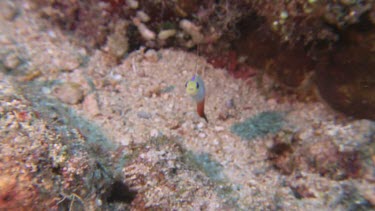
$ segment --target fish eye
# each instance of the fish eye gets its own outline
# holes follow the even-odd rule
[[[199,89],[199,83],[196,83],[196,88]]]

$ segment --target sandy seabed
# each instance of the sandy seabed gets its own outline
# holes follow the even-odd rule
[[[372,209],[375,203],[374,133],[375,129],[374,122],[363,120],[350,120],[335,113],[320,102],[297,102],[293,96],[282,96],[288,100],[281,101],[274,97],[266,97],[256,87],[255,77],[245,81],[232,78],[225,69],[215,69],[201,57],[181,50],[163,49],[158,51],[141,49],[130,53],[117,65],[105,51],[97,50],[89,54],[82,48],[71,43],[71,37],[33,14],[28,1],[16,1],[18,15],[10,20],[5,14],[0,18],[0,38],[2,69],[0,73],[2,92],[2,118],[6,116],[7,97],[12,92],[22,95],[17,87],[26,84],[44,84],[37,89],[24,94],[28,98],[37,92],[49,99],[58,99],[61,103],[92,124],[97,125],[110,143],[129,152],[136,144],[147,148],[136,155],[134,161],[123,165],[119,174],[139,193],[138,200],[145,203],[141,208],[224,210],[343,210]],[[368,145],[369,155],[360,177],[338,179],[323,174],[318,170],[296,164],[292,172],[286,173],[269,160],[269,150],[275,143],[276,139],[290,139],[297,136],[300,146],[324,146],[327,139],[341,151],[360,151]],[[151,173],[152,166],[159,162],[168,163],[162,167],[168,170],[182,164],[174,158],[182,155],[168,148],[155,148],[148,142],[166,136],[191,156],[198,168],[188,168],[176,175],[177,181],[168,176],[161,180],[137,184],[137,175]],[[232,125],[265,112],[275,112],[283,115],[283,126],[278,132],[255,136],[248,141],[233,133]],[[196,114],[194,103],[185,92],[185,82],[198,72],[205,81],[207,91],[206,106],[207,123]],[[96,209],[109,202],[96,200],[88,209]],[[273,81],[264,76],[263,85],[266,89],[272,86]],[[2,138],[9,124],[3,119]],[[178,186],[187,186],[185,191],[180,187],[165,187],[165,183]],[[140,206],[133,203],[128,206],[136,211]],[[197,180],[191,179],[200,174],[206,179]],[[0,167],[5,169],[11,165],[2,163]],[[170,203],[173,197],[181,202]],[[320,152],[324,155],[324,149],[313,149]],[[8,180],[0,177],[0,188],[2,181]],[[13,10],[5,7],[1,10]],[[177,189],[181,192],[171,193]],[[33,140],[32,133],[28,137]]]

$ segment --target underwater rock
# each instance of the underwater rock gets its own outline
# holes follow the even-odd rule
[[[152,117],[151,113],[144,111],[139,111],[137,114],[138,118],[146,119],[150,119]]]
[[[142,37],[142,38],[146,40],[146,41],[153,40],[156,38],[156,33],[151,30],[137,18],[134,18],[133,20],[133,24],[137,26],[138,30]]]
[[[291,185],[290,187],[293,192],[293,194],[294,194],[296,198],[300,199],[305,198],[316,198],[316,197],[309,189],[306,185],[299,185],[295,186]]]
[[[139,5],[138,1],[134,0],[126,0],[126,4],[130,6],[129,7],[133,9],[137,9],[139,6]]]
[[[117,59],[121,59],[125,54],[128,50],[129,46],[128,42],[128,38],[126,32],[128,25],[129,24],[125,21],[119,21],[118,23],[117,21],[115,28],[115,32],[109,36],[108,35],[107,42],[105,48],[105,50],[109,52],[109,54],[113,56]]]
[[[176,34],[176,30],[172,29],[167,29],[169,30],[163,30],[158,33],[158,39],[161,40],[166,40],[171,37],[172,37]]]
[[[151,19],[150,18],[145,12],[140,10],[141,11],[137,11],[136,15],[138,19],[139,18],[142,22],[147,22]]]
[[[350,178],[359,178],[362,174],[362,167],[360,158],[358,152],[354,151],[340,152],[337,146],[333,144],[330,140],[321,140],[323,141],[313,144],[308,147],[306,151],[302,152],[305,156],[306,161],[309,166],[313,171],[318,173],[323,176],[326,176],[335,180],[340,180]]]
[[[13,174],[6,170],[5,169],[0,177],[0,209],[7,210],[16,207],[19,209],[24,209],[34,207],[33,204],[38,196],[38,192],[37,188],[33,187],[32,179],[28,174],[27,176],[23,174],[17,175]]]
[[[345,114],[356,118],[375,119],[375,70],[375,53],[374,49],[375,35],[375,26],[371,22],[367,16],[361,18],[359,23],[351,25],[336,32],[337,39],[332,40],[324,39],[315,40],[316,44],[306,45],[303,42],[297,43],[286,42],[276,33],[267,28],[265,19],[257,16],[251,16],[237,24],[242,30],[240,38],[234,42],[236,50],[242,55],[246,55],[248,64],[262,69],[277,82],[282,87],[297,93],[304,92],[315,97],[311,89],[313,84],[317,86],[320,97],[328,103],[332,108]]]
[[[90,93],[92,94],[87,95],[84,100],[83,103],[83,109],[88,113],[93,116],[100,114],[100,109],[97,101],[96,96],[94,93]]]
[[[204,37],[202,33],[200,31],[200,27],[197,26],[197,25],[186,19],[182,19],[179,24],[180,28],[182,28],[186,33],[190,35],[194,44],[199,44],[203,42],[204,42]]]
[[[16,17],[18,12],[16,7],[14,3],[11,1],[0,1],[0,8],[2,8],[0,15],[0,16],[6,20],[11,21]]]
[[[105,140],[98,129],[86,130],[83,127],[93,127],[90,122],[83,123],[82,119],[76,116],[71,118],[67,115],[74,115],[72,111],[68,111],[59,107],[60,103],[55,100],[41,99],[39,89],[27,87],[28,92],[35,91],[35,95],[28,93],[22,92],[26,96],[18,94],[16,90],[21,88],[12,86],[16,83],[10,80],[0,80],[1,89],[0,94],[0,129],[1,144],[0,153],[0,210],[84,210],[89,207],[97,207],[104,210],[103,204],[98,205],[98,201],[104,198],[106,190],[110,189],[113,180],[112,171],[108,164],[114,160],[110,161],[107,152],[112,150],[110,143]],[[81,127],[73,127],[74,121],[80,122]],[[101,144],[95,137],[100,137]],[[94,130],[95,135],[90,137]]]
[[[240,38],[234,41],[235,50],[242,56],[247,57],[246,62],[250,67],[254,67],[260,69],[259,77],[265,73],[270,76],[280,85],[291,90],[296,90],[302,88],[304,82],[309,74],[314,68],[314,62],[308,55],[302,43],[295,45],[289,45],[283,42],[277,33],[274,32],[268,28],[263,17],[251,16],[237,24],[241,31],[242,29]]]
[[[145,59],[150,62],[153,63],[157,62],[159,59],[158,53],[153,49],[150,49],[146,51],[144,55]]]
[[[371,25],[365,25],[364,31],[360,32],[357,30],[349,30],[343,33],[343,38],[342,42],[328,57],[322,65],[318,66],[317,71],[317,84],[320,95],[327,103],[335,109],[348,115],[357,118],[361,118],[375,120],[375,51],[374,47],[375,39],[375,27]]]
[[[75,83],[69,82],[68,82],[57,86],[58,87],[55,87],[53,91],[53,95],[58,98],[58,99],[64,103],[74,105],[74,104],[78,104],[81,100],[82,101],[84,95],[80,85]]]
[[[70,3],[60,0],[37,0],[36,4],[40,6],[39,12],[41,16],[47,18],[60,27],[84,38],[86,45],[92,48],[101,47],[107,41],[122,40],[107,36],[114,33],[118,20],[132,22],[126,30],[127,40],[121,41],[124,45],[127,41],[129,51],[137,49],[142,45],[156,49],[162,47],[176,47],[191,48],[197,45],[207,54],[231,50],[246,56],[246,65],[265,71],[258,75],[269,74],[281,85],[292,91],[305,93],[315,98],[312,93],[310,84],[312,72],[317,72],[317,83],[321,96],[335,109],[349,115],[360,118],[374,119],[374,88],[374,67],[374,38],[369,37],[374,33],[375,1],[308,1],[294,0],[270,1],[234,1],[229,4],[227,1],[198,1],[194,0],[172,1],[129,0],[125,1],[109,1],[93,0],[86,2],[74,1]],[[346,31],[357,25],[363,25],[369,29],[358,31],[354,42],[346,37]],[[327,55],[321,52],[329,51],[330,60],[326,59]],[[115,55],[123,55],[124,51],[115,51]],[[249,75],[252,68],[244,68]],[[116,46],[118,42],[113,42],[112,46]],[[72,70],[76,65],[66,69]],[[367,43],[356,46],[356,43]],[[246,73],[236,73],[242,75]]]
[[[268,157],[272,163],[275,168],[279,170],[282,174],[289,175],[293,172],[295,167],[292,155],[294,150],[293,149],[290,144],[284,143],[274,143],[274,145],[269,149],[268,153]]]
[[[213,181],[222,184],[225,177],[222,170],[222,166],[216,161],[212,159],[210,155],[206,154],[195,154],[190,151],[184,150],[176,140],[165,136],[158,135],[157,137],[151,137],[146,145],[139,145],[133,148],[132,154],[133,158],[121,169],[124,176],[124,183],[128,184],[131,190],[137,191],[137,195],[131,203],[131,208],[135,210],[155,209],[172,210],[183,210],[188,209],[199,210],[204,203],[208,200],[212,201],[215,206],[209,205],[208,210],[223,209],[221,205],[215,201],[219,199],[215,194],[215,187]]]
[[[20,65],[21,62],[17,53],[9,53],[8,56],[7,54],[3,60],[3,63],[4,67],[10,70],[12,70],[16,68]]]
[[[277,137],[274,140],[273,146],[268,150],[268,159],[271,161],[275,168],[279,170],[282,174],[289,175],[294,172],[303,171],[307,171],[319,174],[321,176],[329,178],[338,181],[350,178],[358,178],[362,177],[364,172],[363,159],[360,154],[360,152],[355,150],[351,151],[339,151],[339,149],[330,138],[326,138],[318,141],[319,142],[308,144],[299,144],[300,141],[305,142],[305,140],[296,140],[296,137],[290,139],[292,140],[284,141]]]
[[[230,109],[235,108],[235,104],[233,98],[231,98],[225,102],[226,108]]]
[[[329,205],[329,207],[334,208],[342,208],[339,210],[355,210],[362,211],[371,210],[374,208],[370,202],[365,198],[363,196],[359,189],[352,184],[354,183],[348,182],[343,182],[339,187],[334,190],[337,195],[331,195],[327,197]]]

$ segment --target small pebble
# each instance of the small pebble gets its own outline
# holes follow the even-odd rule
[[[216,139],[215,139],[212,141],[212,145],[219,145],[219,141]]]
[[[301,130],[296,133],[296,138],[299,140],[303,141],[309,138],[310,136],[311,138],[311,133],[312,131],[308,129],[304,129],[306,130]]]
[[[74,105],[74,104],[78,104],[83,98],[83,92],[80,85],[76,83],[70,82],[68,82],[57,86],[53,91],[53,95],[58,98],[58,99],[64,103]]]
[[[271,98],[271,99],[268,100],[267,103],[268,104],[271,106],[277,106],[278,104],[276,100],[276,99]]]
[[[204,123],[200,122],[197,126],[198,129],[202,129],[204,127]]]
[[[197,135],[201,138],[205,138],[206,136],[206,134],[204,133],[200,133]]]
[[[51,94],[52,90],[48,87],[42,87],[41,91],[42,91],[43,94]]]
[[[116,81],[121,81],[123,79],[122,75],[118,74],[115,74],[111,75],[112,79]]]
[[[136,25],[141,35],[144,39],[150,41],[148,40],[153,40],[157,37],[156,36],[155,32],[154,32],[148,28],[145,24],[141,23],[137,18],[134,18],[133,21],[134,25]]]
[[[151,19],[150,18],[144,11],[137,11],[136,15],[138,19],[139,18],[142,22],[147,22]]]
[[[161,40],[166,40],[171,37],[175,35],[176,34],[176,30],[172,29],[167,29],[169,30],[163,30],[158,33],[158,39]]]
[[[2,35],[0,35],[0,44],[3,45],[9,45],[13,44],[11,40],[8,36]]]
[[[120,140],[121,145],[126,146],[128,146],[130,143],[130,139],[128,138],[124,138]]]
[[[191,36],[194,44],[199,44],[204,42],[204,37],[202,33],[200,31],[199,27],[197,26],[192,22],[186,19],[182,19],[179,24],[180,28],[182,28],[185,32]]]
[[[170,96],[170,94],[166,93],[162,95],[162,99],[164,100],[168,100]],[[170,105],[167,107],[172,108],[174,107],[174,104],[168,104]]]
[[[152,49],[148,50],[147,51],[144,56],[145,56],[146,60],[150,62],[157,62],[158,60],[159,59],[156,51]]]
[[[365,198],[370,202],[372,206],[375,206],[375,189],[373,188],[368,188],[362,191],[364,196],[364,198]]]
[[[1,15],[5,20],[12,21],[16,16],[18,12],[16,7],[12,1],[0,1],[0,8],[2,8]]]
[[[226,107],[229,109],[234,108],[234,101],[232,98],[226,101]]]
[[[9,54],[4,58],[3,63],[5,67],[5,68],[9,69],[13,69],[17,68],[20,64],[20,60],[17,54],[16,53],[12,53],[10,54]]]
[[[218,132],[224,131],[224,127],[220,126],[215,126],[214,130]]]
[[[137,9],[139,5],[138,1],[134,0],[126,0],[127,5],[132,9]]]
[[[282,11],[280,14],[280,18],[283,20],[288,18],[288,12],[286,11]]]
[[[159,133],[157,129],[152,129],[150,132],[150,136],[153,137],[158,137]]]
[[[56,38],[56,33],[52,30],[48,30],[47,32],[48,36],[52,38]]]
[[[99,207],[102,205],[102,200],[98,199],[96,201],[96,206]]]
[[[227,111],[223,111],[219,113],[218,118],[219,120],[226,121],[230,116],[230,115]]]
[[[176,129],[180,128],[181,126],[180,122],[176,120],[171,121],[168,125],[169,129],[175,130]]]
[[[123,57],[128,50],[129,46],[128,42],[128,38],[122,33],[113,33],[115,34],[111,34],[107,39],[106,50],[112,55],[119,59]]]
[[[39,70],[35,70],[27,72],[24,76],[19,78],[18,80],[24,82],[30,81],[33,80],[38,77],[42,75],[42,72]]]
[[[355,4],[357,2],[354,0],[340,0],[340,1],[343,5],[348,6]]]
[[[139,111],[137,114],[138,117],[141,118],[146,119],[150,119],[151,118],[151,114],[147,112],[143,111]]]
[[[96,97],[94,93],[90,93],[92,94],[87,95],[84,100],[83,103],[83,109],[90,114],[90,115],[95,116],[101,113],[100,112],[100,111]]]
[[[80,66],[80,62],[79,59],[75,58],[73,59],[66,60],[62,59],[59,59],[56,63],[57,66],[63,71],[70,72],[79,67]]]

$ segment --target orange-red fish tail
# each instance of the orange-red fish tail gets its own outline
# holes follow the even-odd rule
[[[208,120],[204,112],[204,98],[201,102],[197,103],[197,112],[199,116],[205,119],[208,124]]]

